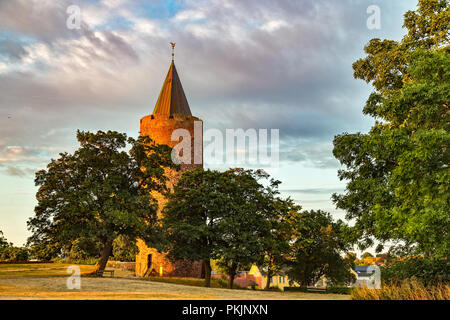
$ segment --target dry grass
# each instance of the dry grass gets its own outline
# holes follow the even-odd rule
[[[190,286],[204,287],[205,283],[204,279],[195,278],[191,278],[185,277],[186,278],[178,277],[148,277],[143,279],[143,280],[168,283],[185,285]],[[216,278],[211,278],[210,285],[211,288],[227,288],[229,283],[225,280]],[[247,288],[243,288],[236,284],[234,284],[233,287],[235,289],[243,289],[247,290]]]
[[[55,277],[67,277],[67,267],[72,264],[58,264],[52,263],[50,264],[0,264],[0,278],[23,277],[46,277],[50,276]],[[82,275],[88,274],[94,270],[94,265],[77,265],[80,267]]]
[[[404,281],[400,284],[391,284],[383,285],[381,289],[354,288],[351,292],[351,298],[354,300],[450,300],[450,284],[442,284],[426,287],[418,280],[412,279],[413,280]]]
[[[343,295],[292,292],[270,292],[247,290],[235,290],[190,286],[134,279],[118,278],[101,278],[81,277],[81,290],[68,290],[66,284],[66,278],[60,277],[51,277],[47,278],[39,277],[26,277],[22,278],[0,278],[0,300],[9,299],[41,299],[84,300],[88,299],[113,300],[141,299],[158,300],[168,300],[172,299],[183,300],[266,300],[346,300],[350,297]]]
[[[192,283],[191,279],[184,279],[187,285],[138,279],[129,277],[131,273],[115,269],[115,278],[81,277],[81,290],[68,290],[66,283],[68,275],[65,269],[70,265],[58,264],[47,264],[37,265],[1,265],[0,270],[0,300],[11,299],[43,299],[82,300],[90,299],[119,300],[135,299],[168,300],[172,299],[185,300],[191,299],[196,300],[220,299],[239,300],[335,300],[350,299],[349,295],[304,293],[300,292],[269,292],[249,290],[234,290],[215,288],[208,288],[197,286],[194,286],[204,280],[195,279],[198,283]],[[95,266],[80,266],[83,274],[90,273]],[[180,283],[181,279],[164,279],[173,282]]]

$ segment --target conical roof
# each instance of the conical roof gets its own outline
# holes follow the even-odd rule
[[[172,61],[158,99],[152,114],[159,114],[166,115],[170,116],[174,114],[183,114],[191,116],[192,115],[180,80],[175,66],[174,62]]]

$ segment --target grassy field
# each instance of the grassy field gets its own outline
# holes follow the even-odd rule
[[[0,264],[0,279],[6,278],[19,277],[66,277],[69,275],[66,271],[69,264],[57,264],[51,263],[53,264]],[[90,272],[95,268],[91,265],[79,265],[82,274],[86,274]]]
[[[119,299],[155,299],[212,299],[275,300],[282,299],[305,300],[325,300],[350,299],[348,295],[303,293],[299,292],[270,292],[247,290],[232,290],[216,288],[208,288],[132,278],[129,272],[116,269],[115,278],[97,278],[81,276],[81,290],[69,290],[66,285],[67,274],[65,269],[70,265],[58,264],[34,264],[30,265],[0,265],[0,299]],[[80,266],[82,274],[86,274],[93,270],[93,266]]]

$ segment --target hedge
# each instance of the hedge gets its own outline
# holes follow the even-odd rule
[[[324,293],[343,294],[350,294],[350,292],[351,288],[347,287],[327,287],[326,290],[326,292],[316,292],[319,293]],[[297,292],[309,292],[307,288],[308,287],[284,287],[284,291]]]

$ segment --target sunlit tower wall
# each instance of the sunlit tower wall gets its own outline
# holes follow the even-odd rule
[[[172,135],[176,129],[184,129],[188,131],[190,135],[190,139],[191,153],[190,162],[181,164],[181,169],[177,171],[170,169],[166,169],[166,175],[168,178],[167,187],[172,190],[177,181],[183,172],[197,168],[203,168],[203,121],[192,115],[183,89],[173,59],[156,104],[152,114],[143,117],[140,121],[140,136],[149,136],[156,144],[164,144],[173,148],[183,140],[183,136],[176,141],[172,141]],[[202,276],[202,266],[201,262],[178,261],[173,264],[168,260],[165,253],[160,253],[154,248],[148,248],[143,240],[137,239],[138,252],[136,259],[136,276],[142,277],[151,275],[168,276],[175,276],[198,277]],[[157,192],[151,192],[158,202],[158,218],[163,217],[161,212],[167,201],[163,195]]]

